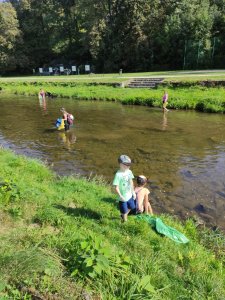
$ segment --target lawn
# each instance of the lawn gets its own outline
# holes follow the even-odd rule
[[[1,224],[0,229],[0,299],[105,299],[141,299],[166,299],[202,299],[221,300],[225,298],[225,271],[224,267],[225,257],[225,241],[222,233],[205,228],[197,229],[192,219],[182,222],[172,216],[160,215],[164,222],[180,231],[190,239],[189,244],[178,244],[167,238],[159,235],[146,223],[138,221],[134,216],[130,216],[128,222],[123,225],[120,221],[116,198],[110,188],[98,177],[90,179],[75,177],[60,177],[51,172],[46,166],[35,160],[31,160],[0,149],[1,176],[0,189]]]

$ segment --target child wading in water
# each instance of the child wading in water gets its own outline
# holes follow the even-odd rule
[[[153,214],[152,208],[148,199],[150,192],[145,186],[147,182],[147,178],[143,175],[139,175],[137,178],[137,187],[135,188],[136,198],[136,207],[137,213],[140,213]]]
[[[164,112],[169,110],[166,108],[166,107],[168,103],[168,94],[165,90],[164,93],[162,100],[163,104],[163,110]]]
[[[125,222],[127,221],[127,217],[130,211],[135,209],[135,205],[134,201],[136,196],[134,192],[133,180],[134,176],[131,170],[130,171],[131,159],[126,155],[121,155],[118,159],[118,160],[120,167],[115,176],[113,182],[113,187],[114,185],[116,191],[119,196],[119,207],[121,215],[122,220]]]
[[[42,89],[41,88],[38,94],[39,100],[45,100],[45,91]]]
[[[65,108],[61,108],[60,110],[63,114],[62,118],[64,121],[65,127],[65,131],[68,131],[70,129],[70,125],[74,124],[73,123],[74,117],[65,110]]]

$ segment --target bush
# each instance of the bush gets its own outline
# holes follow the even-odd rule
[[[70,271],[72,276],[79,276],[84,278],[89,277],[93,278],[100,277],[106,275],[115,277],[119,274],[126,273],[126,271],[132,264],[130,257],[125,255],[123,252],[117,252],[110,247],[103,243],[101,238],[91,235],[89,237],[73,246],[69,249],[67,249],[68,255],[67,259]]]
[[[204,112],[205,110],[205,104],[202,100],[201,102],[198,102],[195,107],[196,110],[199,111]]]
[[[14,184],[11,180],[5,179],[6,180],[1,180],[0,185],[0,201],[4,204],[9,204],[9,202],[16,202],[21,199],[20,191],[19,190],[16,184]]]

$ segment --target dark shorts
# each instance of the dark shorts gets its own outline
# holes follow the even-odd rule
[[[135,205],[133,197],[131,199],[125,202],[119,201],[119,207],[121,214],[126,214],[130,208],[130,210],[135,210],[136,206],[135,208]]]
[[[64,120],[64,124],[65,128],[64,126],[65,130],[65,131],[69,130],[70,126],[67,120]]]

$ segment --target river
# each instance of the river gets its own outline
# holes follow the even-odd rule
[[[117,159],[120,154],[128,154],[133,160],[132,170],[135,175],[143,174],[149,178],[150,182],[151,198],[153,208],[157,213],[165,212],[184,218],[194,215],[208,224],[225,229],[225,115],[200,113],[192,111],[184,111],[172,110],[167,113],[163,114],[161,110],[138,106],[126,106],[110,102],[101,102],[81,101],[66,99],[48,99],[44,102],[39,100],[35,97],[13,96],[1,94],[0,99],[0,143],[3,147],[12,149],[17,153],[36,158],[46,162],[55,171],[61,175],[78,174],[92,176],[96,175],[103,176],[107,181],[111,182],[118,167]],[[60,115],[60,107],[64,107],[75,116],[75,125],[68,133],[56,131],[53,126],[54,122]]]

